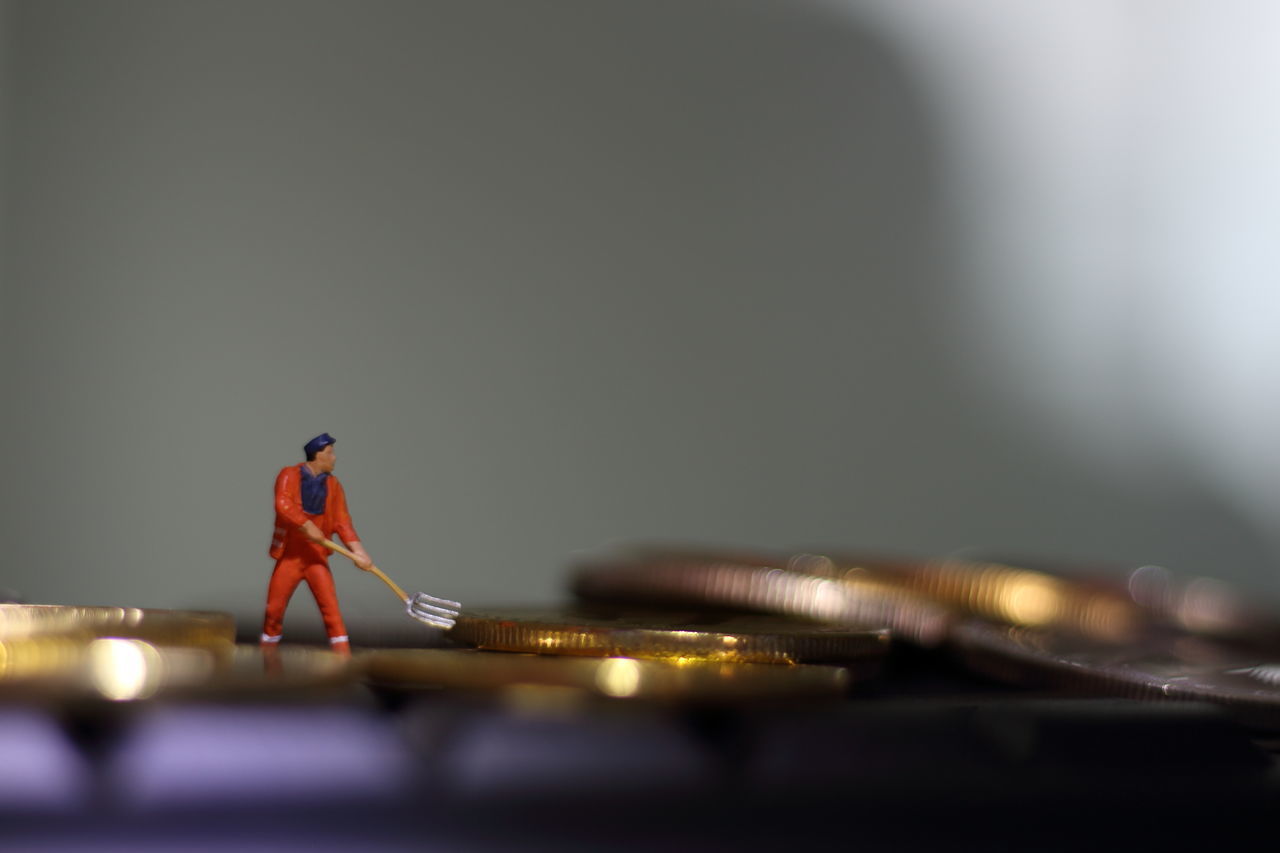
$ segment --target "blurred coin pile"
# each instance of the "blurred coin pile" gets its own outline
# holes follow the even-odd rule
[[[773,616],[717,614],[706,609],[677,611],[591,605],[557,609],[516,608],[491,611],[465,610],[449,634],[451,640],[476,647],[474,652],[437,649],[372,652],[359,656],[362,670],[374,684],[405,687],[447,687],[471,691],[516,688],[569,690],[598,697],[688,702],[781,698],[835,698],[845,695],[852,680],[866,677],[877,669],[888,647],[889,631],[879,627],[844,627]]]
[[[632,545],[578,558],[571,567],[570,585],[577,602],[564,608],[464,610],[451,632],[423,629],[421,648],[359,649],[352,664],[320,649],[294,644],[266,649],[236,645],[233,619],[225,613],[127,608],[0,604],[0,696],[86,698],[116,701],[162,696],[235,696],[262,690],[296,694],[360,679],[375,688],[406,691],[446,691],[701,703],[841,698],[895,670],[894,649],[964,667],[968,673],[1032,689],[1161,700],[1201,700],[1225,706],[1256,726],[1280,729],[1280,625],[1221,582],[1201,578],[1182,583],[1158,566],[1090,571],[997,558],[887,559],[836,553],[770,553],[664,545]]]
[[[570,585],[578,604],[560,609],[465,610],[449,638],[480,650],[467,654],[445,650],[374,652],[361,656],[362,672],[373,683],[406,687],[505,688],[514,685],[572,688],[609,697],[676,699],[686,701],[845,694],[885,669],[886,652],[892,645],[957,663],[980,676],[1040,690],[1153,699],[1197,699],[1229,706],[1260,726],[1280,726],[1280,663],[1271,663],[1280,627],[1221,582],[1201,578],[1180,584],[1169,571],[1154,566],[1088,571],[987,558],[903,559],[868,558],[839,553],[770,553],[640,543],[579,558],[572,566]]]
[[[1203,578],[1181,583],[1163,567],[1143,566],[1123,573],[1112,568],[1091,573],[1075,568],[1028,567],[998,560],[953,558],[920,560],[867,558],[836,553],[762,554],[642,544],[578,560],[571,585],[580,601],[621,606],[717,608],[802,617],[833,626],[886,629],[894,642],[958,661],[975,673],[1026,687],[1148,699],[1189,699],[1213,702],[1231,708],[1252,724],[1270,728],[1280,725],[1280,624],[1222,582]]]
[[[202,698],[236,696],[263,691],[294,690],[336,683],[346,676],[342,662],[329,653],[302,647],[275,652],[269,660],[255,648],[235,646],[235,622],[229,613],[120,607],[11,604],[0,604],[0,698],[31,701],[133,701],[157,696]]]

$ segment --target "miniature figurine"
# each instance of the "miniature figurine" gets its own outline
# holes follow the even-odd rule
[[[335,439],[326,432],[308,441],[304,447],[306,462],[282,468],[275,481],[275,527],[269,553],[276,563],[269,585],[261,642],[264,648],[272,648],[281,641],[285,611],[291,597],[300,582],[306,581],[319,608],[332,650],[341,655],[350,656],[350,645],[328,562],[328,550],[324,544],[336,532],[346,545],[356,566],[368,572],[374,564],[360,542],[351,521],[342,485],[332,473],[335,466]]]

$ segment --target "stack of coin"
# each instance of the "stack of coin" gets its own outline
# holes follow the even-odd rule
[[[234,642],[234,621],[230,614],[206,611],[165,610],[118,607],[10,604],[0,604],[0,641],[11,642],[42,637],[110,637],[139,640],[171,646],[215,648],[224,647]]]
[[[487,650],[601,657],[624,656],[677,662],[760,663],[790,664],[820,662],[877,661],[883,654],[890,636],[886,628],[855,630],[774,617],[648,611],[581,606],[562,609],[517,609],[497,611],[468,611],[462,615],[451,632],[452,639]]]
[[[853,585],[869,580],[905,589],[966,614],[1005,624],[1060,630],[1120,643],[1136,638],[1148,622],[1141,610],[1127,597],[1112,587],[1074,582],[1058,575],[1003,563],[952,559],[910,561],[806,555],[804,565],[815,574],[839,579]]]
[[[679,550],[637,549],[579,561],[571,585],[576,595],[585,601],[727,608],[805,618],[831,624],[888,629],[895,636],[929,648],[942,642],[955,615],[952,608],[905,586],[871,575],[840,575],[808,555],[782,556]]]
[[[441,649],[396,649],[367,652],[357,658],[367,681],[382,688],[445,688],[468,691],[499,692],[523,691],[519,698],[529,699],[532,690],[566,699],[580,695],[615,700],[647,700],[684,703],[711,703],[785,699],[834,699],[845,695],[851,682],[848,670],[842,667],[818,665],[781,666],[772,664],[730,663],[707,661],[681,662],[620,657],[583,657]]]
[[[797,615],[839,625],[882,623],[899,639],[929,648],[945,648],[978,673],[1023,685],[1144,698],[1204,700],[1230,707],[1257,724],[1280,726],[1280,656],[1271,657],[1276,621],[1260,618],[1219,582],[1202,581],[1183,587],[1173,586],[1151,566],[1131,573],[1127,584],[1072,577],[997,561],[949,559],[901,560],[808,554],[773,555],[661,546],[636,546],[579,562],[572,587],[584,601],[730,608]],[[1269,641],[1244,645],[1221,640],[1246,634]]]
[[[1011,627],[975,620],[956,626],[952,642],[956,651],[974,670],[1005,681],[1032,686],[1067,688],[1073,691],[1150,700],[1199,700],[1224,705],[1250,724],[1273,729],[1280,726],[1280,660],[1259,650],[1177,632],[1152,632],[1129,644],[1116,644],[1062,632]]]
[[[885,629],[852,630],[782,618],[715,615],[702,612],[661,612],[598,607],[464,611],[450,633],[452,639],[476,647],[476,653],[426,649],[373,652],[360,655],[360,664],[368,679],[381,686],[448,687],[463,689],[572,688],[586,694],[614,698],[699,702],[747,699],[834,697],[843,695],[851,683],[874,674],[887,648],[889,636]],[[841,666],[818,666],[818,661]]]
[[[807,553],[777,554],[651,545],[616,550],[578,561],[572,583],[580,604],[564,609],[464,610],[448,638],[475,649],[364,650],[351,668],[329,652],[300,647],[236,648],[229,614],[187,611],[0,604],[0,693],[12,697],[94,697],[118,701],[158,696],[232,694],[345,684],[357,673],[372,683],[413,688],[568,691],[597,697],[674,701],[739,701],[745,698],[839,696],[881,670],[891,640],[951,656],[981,674],[1025,685],[1148,698],[1210,700],[1238,710],[1259,724],[1280,726],[1280,664],[1270,656],[1280,629],[1240,603],[1223,584],[1203,580],[1178,586],[1164,570],[1148,566],[1132,571],[1125,582],[1089,579],[1009,560],[944,559],[908,560]],[[1221,639],[1246,635],[1269,640],[1249,646]]]
[[[235,647],[235,623],[230,613],[112,607],[0,604],[0,693],[9,700],[58,701],[100,700],[129,701],[161,696],[224,696],[339,683],[351,680],[343,661],[331,653],[302,648],[272,651],[268,658],[256,648]]]
[[[644,691],[650,697],[674,698],[684,688],[690,699],[713,697],[721,690],[737,699],[755,690],[762,696],[783,695],[791,683],[796,696],[812,695],[815,683],[829,691],[869,677],[880,667],[891,634],[905,636],[922,645],[936,645],[945,635],[952,612],[898,586],[876,582],[853,583],[814,574],[767,555],[653,547],[639,547],[579,565],[573,589],[591,605],[562,610],[463,611],[449,637],[487,651],[527,654],[500,659],[480,658],[490,670],[502,666],[503,677],[545,684],[548,670],[563,668],[565,682],[577,683],[585,666],[562,658],[594,656],[612,660],[642,661],[651,683],[671,686]],[[441,654],[401,652],[364,660],[365,669],[387,684],[400,672],[405,683],[424,682],[464,686],[465,679],[450,672]],[[844,674],[836,680],[813,666],[815,662],[838,663]],[[771,614],[727,617],[726,610]],[[657,612],[646,604],[668,608]],[[517,678],[522,667],[530,672]]]
[[[1046,575],[1071,578],[1076,587],[1118,599],[1135,609],[1149,622],[1194,634],[1270,646],[1280,646],[1280,620],[1226,582],[1212,577],[1180,577],[1168,569],[1157,565],[1107,564],[1095,562],[1084,564],[998,556],[992,561],[1034,569]]]

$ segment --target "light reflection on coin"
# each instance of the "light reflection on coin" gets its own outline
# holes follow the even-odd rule
[[[357,675],[351,661],[326,649],[295,645],[263,647],[242,644],[235,647],[232,655],[220,658],[217,666],[207,681],[190,680],[181,685],[175,683],[168,693],[174,696],[182,695],[205,699],[221,696],[229,698],[258,695],[301,698],[309,691],[321,691],[355,682]]]
[[[352,676],[347,661],[327,650],[292,647],[262,652],[255,646],[205,648],[192,646],[166,646],[132,638],[105,637],[84,642],[63,636],[42,636],[0,643],[0,697],[12,701],[54,702],[93,699],[128,702],[157,698],[223,699],[262,693],[275,695],[351,682]]]
[[[450,633],[451,638],[483,649],[551,654],[764,663],[832,662],[876,659],[886,652],[890,633],[884,629],[853,630],[777,617],[661,612],[641,612],[598,607],[570,609],[512,609],[490,612],[465,610]]]
[[[447,688],[481,691],[501,691],[532,687],[565,689],[605,698],[689,702],[716,702],[721,700],[831,698],[845,695],[850,683],[849,671],[839,667],[812,665],[780,666],[764,664],[697,662],[683,663],[625,658],[592,658],[442,649],[389,649],[358,653],[356,663],[368,683],[403,688]]]
[[[1067,630],[1114,642],[1125,642],[1137,636],[1150,621],[1128,597],[1115,588],[1076,582],[1064,577],[1004,563],[954,559],[892,560],[834,554],[801,556],[808,572],[849,582],[873,581],[899,587],[970,615],[1013,625]]]
[[[1191,577],[1176,573],[1162,566],[1091,562],[1069,562],[1039,558],[1014,558],[992,555],[990,559],[1068,578],[1079,588],[1113,596],[1124,600],[1141,612],[1147,621],[1206,636],[1243,641],[1258,645],[1280,646],[1280,619],[1255,601],[1251,601],[1245,591],[1225,581],[1205,576]]]
[[[906,589],[872,579],[844,580],[796,570],[787,558],[743,557],[721,558],[710,552],[636,552],[580,561],[576,567],[572,590],[581,599],[593,602],[690,606],[747,610],[798,617],[836,625],[878,628],[887,627],[895,637],[902,637],[920,645],[931,646],[940,642],[952,617],[949,609],[931,602]]]
[[[230,614],[217,612],[86,606],[0,604],[0,691],[5,697],[38,699],[95,696],[116,700],[146,699],[165,686],[202,681],[230,660],[234,645],[234,621]]]

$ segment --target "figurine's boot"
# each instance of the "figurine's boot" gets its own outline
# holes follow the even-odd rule
[[[330,638],[330,644],[331,650],[340,656],[347,658],[351,657],[351,652],[349,640],[346,636]]]

